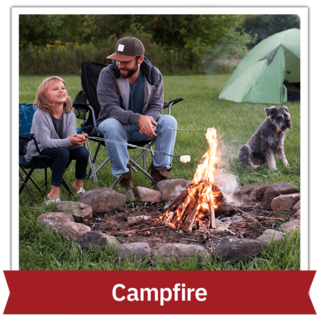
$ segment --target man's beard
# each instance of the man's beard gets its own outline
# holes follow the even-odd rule
[[[135,74],[138,69],[138,65],[136,60],[135,66],[131,69],[126,69],[126,71],[129,71],[125,74],[122,74],[121,70],[119,70],[120,72],[120,77],[123,78],[129,78],[134,74]]]

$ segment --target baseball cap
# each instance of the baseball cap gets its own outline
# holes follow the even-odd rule
[[[128,61],[132,60],[135,56],[139,56],[144,55],[144,47],[142,43],[139,39],[132,37],[125,37],[120,39],[116,42],[115,49],[115,53],[112,54],[106,57],[109,59],[120,61]]]

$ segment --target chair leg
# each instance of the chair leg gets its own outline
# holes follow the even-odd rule
[[[62,178],[62,185],[66,188],[70,195],[74,195],[73,194],[66,182],[64,178]]]
[[[96,174],[109,160],[110,162],[110,158],[107,158],[95,171]],[[93,175],[93,174],[89,177],[91,178]]]
[[[144,170],[135,162],[134,162],[130,157],[129,162],[138,169],[146,176],[151,180],[152,180],[152,178],[150,174],[149,174]]]
[[[31,168],[27,174],[26,178],[24,179],[24,183],[21,184],[19,190],[19,194],[21,193],[23,189],[26,185],[29,179],[35,168],[34,166],[33,168]],[[39,187],[37,188],[41,191]]]
[[[45,168],[45,187],[47,190],[47,168]]]
[[[94,168],[94,163],[92,159],[90,150],[89,145],[87,140],[85,143],[85,144],[89,152],[89,156],[90,168],[91,166],[90,171],[88,175],[88,179],[90,175],[91,170],[92,172],[92,174],[94,178],[95,183],[97,184],[97,181],[96,172]]]
[[[21,179],[23,184],[24,184],[24,186],[29,194],[29,195],[34,203],[37,205],[37,204],[33,196],[32,195],[32,194],[28,187],[25,183],[24,179],[23,179],[21,174],[19,171],[20,179]]]
[[[30,175],[29,178],[33,184],[37,187],[37,188],[41,193],[41,189],[40,188],[37,184]],[[20,166],[20,167],[24,172],[27,176],[29,173],[25,170],[23,166]]]
[[[92,161],[92,166],[95,162],[96,158],[99,151],[100,145],[101,147],[101,142],[99,142],[96,150]],[[93,171],[95,170],[94,169],[94,166],[93,169],[91,167],[89,173],[88,172],[88,177],[87,179],[91,178],[93,175],[93,174],[90,176],[92,170],[96,175],[97,170]]]

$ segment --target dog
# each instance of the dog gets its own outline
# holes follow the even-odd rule
[[[286,131],[292,129],[292,125],[289,112],[287,106],[276,107],[275,105],[268,108],[264,108],[267,117],[257,130],[251,137],[248,142],[241,147],[239,151],[239,161],[243,162],[246,166],[250,164],[254,169],[267,162],[269,169],[277,170],[274,154],[278,153],[278,156],[283,162],[285,166],[289,165],[284,152],[284,143]]]

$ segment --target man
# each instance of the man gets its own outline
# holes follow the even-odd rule
[[[127,143],[148,142],[155,139],[155,150],[161,152],[173,155],[176,135],[176,131],[167,128],[177,129],[177,121],[171,116],[162,114],[162,108],[164,103],[163,90],[163,81],[161,73],[156,67],[152,66],[150,62],[144,55],[144,47],[141,41],[133,37],[125,37],[118,40],[115,47],[115,52],[106,59],[113,59],[112,63],[101,71],[97,85],[97,94],[100,106],[100,111],[97,123],[99,131],[103,134],[105,139],[114,140]],[[120,186],[127,189],[133,189],[131,166],[127,164],[129,159],[127,146],[113,143],[106,143],[106,147],[112,166],[112,173],[116,178],[120,177]],[[152,185],[168,178],[170,174],[172,157],[156,153],[151,167]]]

